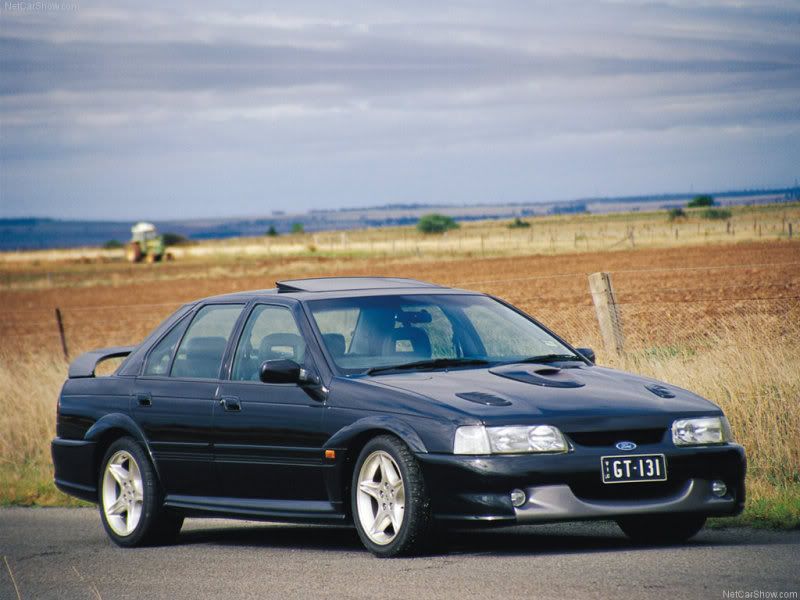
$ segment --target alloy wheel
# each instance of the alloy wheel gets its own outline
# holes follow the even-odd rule
[[[358,518],[363,529],[370,540],[376,544],[383,545],[391,543],[398,534],[403,524],[405,514],[405,488],[400,469],[394,459],[384,450],[376,450],[367,457],[360,470],[358,478],[357,503]]]

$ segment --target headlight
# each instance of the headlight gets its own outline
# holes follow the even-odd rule
[[[567,443],[561,432],[555,427],[547,425],[535,426],[509,426],[497,427],[469,426],[459,427],[456,431],[454,446],[454,454],[498,454],[521,453],[554,452],[565,452],[569,449]]]
[[[730,425],[725,417],[704,417],[698,418],[676,420],[672,426],[672,435],[673,443],[677,446],[719,444],[731,441]]]

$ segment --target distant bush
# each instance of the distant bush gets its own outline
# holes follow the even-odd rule
[[[442,233],[459,227],[452,217],[434,213],[423,215],[417,223],[417,227],[418,231],[428,234],[433,233]]]
[[[274,225],[270,225],[270,226],[266,232],[265,235],[269,237],[276,237],[279,235]]]
[[[114,239],[108,241],[103,244],[103,249],[118,249],[123,247],[123,243],[118,240]]]
[[[300,234],[304,233],[304,227],[303,223],[296,222],[291,225],[291,229],[290,230],[292,234]]]
[[[687,206],[691,208],[715,206],[715,202],[712,196],[708,195],[699,195],[690,200]]]
[[[682,208],[678,207],[676,208],[672,208],[668,210],[668,219],[671,221],[682,218],[687,217],[685,212]]]
[[[183,245],[189,243],[189,239],[185,236],[172,232],[167,232],[163,234],[163,241],[165,246],[170,246]]]
[[[705,219],[718,220],[724,220],[728,219],[732,216],[732,212],[728,209],[716,208],[707,208],[700,213],[700,216]]]
[[[532,225],[528,222],[523,220],[516,216],[513,221],[507,226],[512,229],[521,228],[528,228]]]

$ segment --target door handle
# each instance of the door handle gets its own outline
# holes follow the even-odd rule
[[[144,407],[148,407],[152,405],[152,401],[150,393],[140,393],[136,395],[138,405]]]
[[[241,404],[239,399],[235,397],[224,397],[220,399],[220,403],[226,411],[231,411],[236,412],[241,411]]]

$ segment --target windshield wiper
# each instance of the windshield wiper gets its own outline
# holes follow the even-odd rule
[[[429,369],[476,365],[489,365],[488,361],[482,359],[468,358],[441,358],[437,359],[425,360],[411,362],[402,364],[373,367],[367,370],[366,374],[370,375],[381,372],[397,370]]]
[[[544,355],[534,356],[515,361],[509,364],[518,363],[534,363],[545,364],[553,362],[568,361],[583,361],[583,358],[576,354],[546,354]]]

